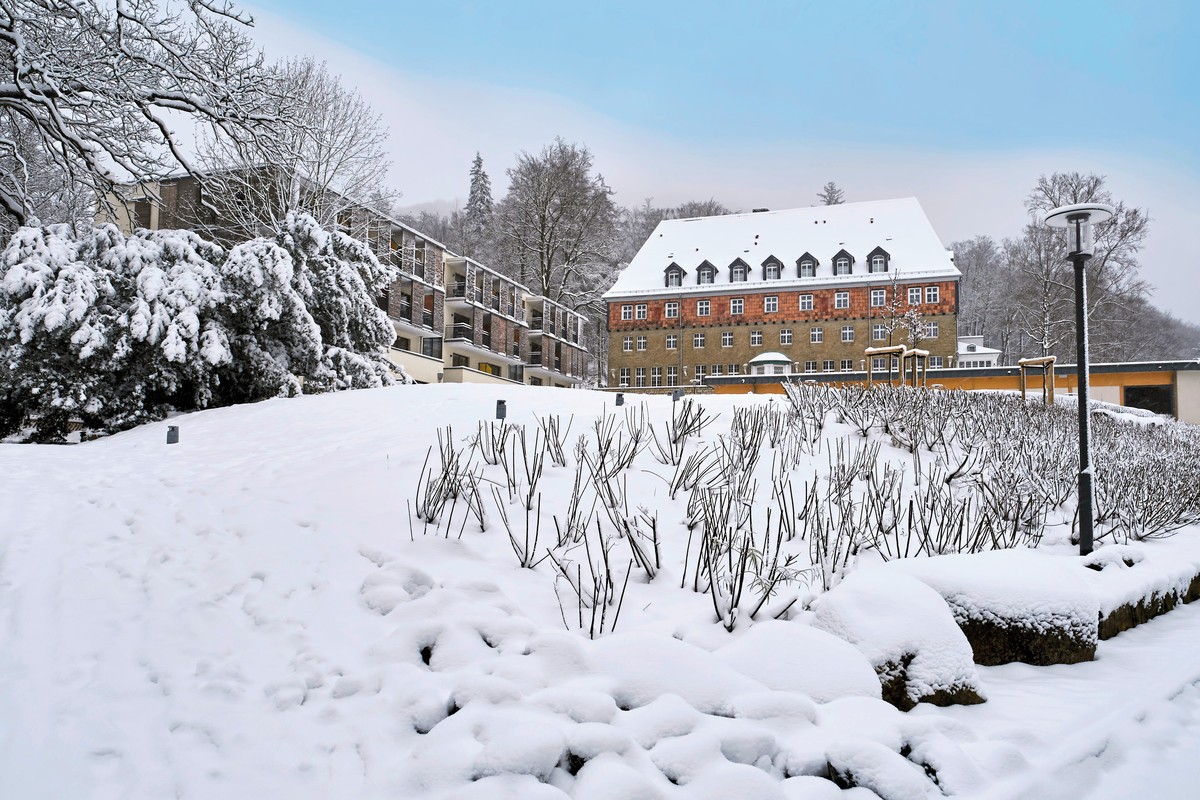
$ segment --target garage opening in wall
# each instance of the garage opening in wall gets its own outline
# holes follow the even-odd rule
[[[1124,406],[1142,409],[1169,416],[1175,416],[1175,406],[1174,387],[1170,385],[1162,385],[1158,386],[1136,386],[1124,387]]]

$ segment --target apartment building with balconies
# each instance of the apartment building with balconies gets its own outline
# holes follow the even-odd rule
[[[765,353],[782,353],[791,363],[790,373],[854,372],[866,366],[866,348],[911,343],[909,329],[918,329],[917,346],[929,352],[930,367],[948,366],[956,353],[957,288],[960,275],[917,201],[912,198],[765,212],[662,221],[604,298],[608,302],[609,384],[638,389],[705,384],[707,378],[746,374],[753,359]]]

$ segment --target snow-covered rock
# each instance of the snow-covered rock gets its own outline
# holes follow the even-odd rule
[[[895,571],[876,567],[857,570],[814,603],[814,626],[841,638],[855,646],[873,666],[882,684],[882,698],[904,710],[923,701],[939,705],[983,702],[984,694],[972,658],[971,646],[959,628],[941,596],[920,581]]]

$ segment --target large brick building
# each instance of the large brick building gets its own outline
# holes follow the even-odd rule
[[[957,287],[960,274],[915,198],[663,221],[608,292],[609,384],[649,388],[702,383],[707,376],[743,374],[754,357],[775,351],[786,356],[794,373],[857,371],[865,366],[865,348],[910,343],[909,330],[918,330],[918,346],[930,352],[930,367],[950,366],[956,352]]]

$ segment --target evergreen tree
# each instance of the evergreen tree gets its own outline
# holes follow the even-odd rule
[[[464,254],[472,258],[485,262],[491,260],[492,252],[492,231],[494,206],[491,190],[490,178],[484,170],[481,155],[477,152],[470,171],[470,189],[463,222],[463,240]]]
[[[826,183],[822,190],[818,193],[818,197],[821,201],[823,205],[835,205],[844,203],[844,192],[839,188],[835,182],[831,181]]]

